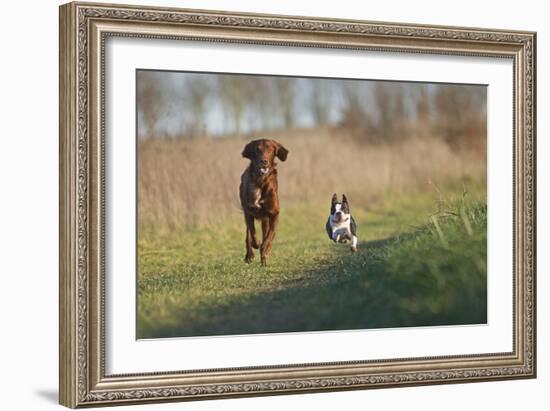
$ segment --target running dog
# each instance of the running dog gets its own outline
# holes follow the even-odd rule
[[[348,201],[344,193],[342,197],[342,202],[338,202],[337,194],[336,193],[332,195],[330,214],[326,224],[326,229],[329,239],[337,243],[347,243],[347,241],[351,241],[351,252],[357,252],[357,237],[356,233],[357,227],[355,221],[351,215]]]
[[[271,249],[279,219],[280,208],[279,201],[276,162],[275,157],[284,162],[287,158],[288,150],[277,141],[265,139],[250,141],[244,148],[242,156],[250,160],[250,164],[242,174],[239,191],[241,204],[244,214],[246,226],[246,252],[244,262],[251,263],[254,257],[253,248],[260,250],[261,265],[266,265],[266,259]],[[262,242],[260,246],[256,237],[255,224],[255,219],[260,220],[262,229]]]

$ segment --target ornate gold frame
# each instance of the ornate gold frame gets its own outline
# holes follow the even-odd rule
[[[525,32],[309,18],[298,17],[83,3],[70,3],[60,7],[60,403],[69,407],[96,406],[157,401],[184,400],[416,385],[536,377],[535,285],[535,97],[536,35],[532,32]],[[104,250],[104,151],[103,147],[104,43],[108,36],[123,36],[249,43],[271,45],[322,47],[500,57],[514,60],[514,120],[514,348],[512,352],[480,355],[296,365],[129,375],[104,375]]]

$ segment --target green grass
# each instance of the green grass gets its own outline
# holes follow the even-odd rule
[[[324,227],[328,212],[327,207],[283,207],[279,229],[267,267],[260,267],[258,254],[251,266],[244,263],[244,224],[239,214],[217,227],[192,228],[161,234],[150,227],[141,227],[138,248],[138,337],[142,338],[371,328],[486,323],[486,206],[483,202],[467,201],[460,195],[446,202],[435,199],[433,195],[419,194],[407,196],[388,196],[374,208],[351,208],[358,225],[359,251],[352,255],[348,246],[335,244],[328,240]]]

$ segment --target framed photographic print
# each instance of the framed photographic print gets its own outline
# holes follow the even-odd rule
[[[60,11],[60,403],[71,408],[136,403],[527,378],[536,377],[535,242],[535,135],[536,35],[532,32],[448,27],[69,2]]]

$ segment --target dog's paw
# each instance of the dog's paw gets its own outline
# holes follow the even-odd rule
[[[253,259],[254,259],[254,255],[252,254],[247,254],[244,259],[244,262],[248,264],[252,263]]]
[[[357,251],[357,247],[356,246],[352,246],[351,248],[351,252],[354,253],[358,252]]]
[[[265,256],[261,256],[261,266],[267,266],[266,258]]]

